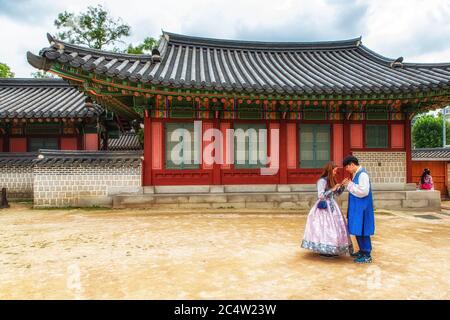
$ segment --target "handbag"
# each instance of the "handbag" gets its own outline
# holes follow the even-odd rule
[[[317,208],[321,209],[325,209],[327,208],[327,204],[326,200],[320,200],[318,203]]]

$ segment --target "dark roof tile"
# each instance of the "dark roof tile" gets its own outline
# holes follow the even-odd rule
[[[267,42],[214,39],[181,35],[163,32],[159,45],[160,59],[152,60],[152,55],[133,55],[94,50],[65,43],[51,38],[52,46],[41,51],[41,56],[47,59],[41,62],[37,56],[29,56],[30,63],[39,68],[55,61],[91,68],[97,73],[110,75],[136,82],[141,82],[174,87],[243,92],[254,92],[299,94],[310,93],[359,94],[412,92],[450,88],[450,64],[425,64],[401,63],[400,67],[392,68],[394,59],[384,57],[363,46],[360,38],[341,41],[309,42]],[[67,57],[75,57],[71,62]]]
[[[0,79],[0,118],[35,118],[46,117],[50,118],[79,117],[85,118],[94,117],[101,113],[101,107],[96,105],[92,108],[87,108],[85,104],[86,95],[69,85],[66,81],[59,79],[28,79],[13,78],[9,79]]]

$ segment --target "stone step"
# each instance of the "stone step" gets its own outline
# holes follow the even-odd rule
[[[239,209],[243,208],[258,209],[269,209],[273,208],[286,209],[309,210],[317,200],[317,193],[312,191],[294,192],[260,192],[244,193],[240,192],[206,193],[189,193],[185,192],[173,193],[146,193],[144,189],[144,193],[132,194],[123,194],[113,196],[113,208],[128,208],[183,209],[230,208]],[[378,191],[374,191],[374,207],[377,209],[394,209],[439,211],[441,206],[439,191],[430,191],[426,192],[414,191],[394,191],[388,192]],[[336,200],[343,210],[346,210],[348,203],[348,192],[346,192]]]
[[[220,193],[251,193],[286,192],[316,192],[316,184],[282,184],[278,185],[274,184],[245,184],[243,185],[192,185],[170,186],[147,186],[142,188],[144,194],[175,194],[179,193],[186,194],[197,194]],[[391,192],[394,191],[415,191],[415,184],[396,184],[380,183],[378,184],[373,184],[373,191],[380,191]]]

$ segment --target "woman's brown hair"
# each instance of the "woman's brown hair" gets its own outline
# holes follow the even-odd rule
[[[337,180],[335,176],[333,174],[333,169],[337,167],[337,165],[333,163],[335,162],[329,161],[325,166],[322,173],[321,178],[326,178],[327,182],[327,189],[332,188],[337,184]]]

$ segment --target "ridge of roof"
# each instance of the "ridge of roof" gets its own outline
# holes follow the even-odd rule
[[[101,56],[105,56],[112,57],[120,59],[127,58],[130,60],[151,60],[151,55],[147,54],[135,54],[116,52],[108,50],[98,49],[72,44],[61,40],[57,39],[48,33],[47,34],[47,38],[50,44],[54,46],[58,44],[62,45],[64,49],[71,49],[78,52],[83,52],[89,54],[95,54]]]
[[[163,36],[169,43],[173,43],[211,46],[233,48],[266,49],[338,49],[343,48],[356,47],[360,45],[362,37],[359,37],[345,40],[325,41],[303,42],[278,42],[260,41],[238,40],[201,37],[185,35],[169,32],[163,30]]]
[[[36,78],[0,78],[0,87],[33,87],[48,86],[67,87],[71,87],[69,83],[63,79],[57,78],[48,78],[44,79]]]

